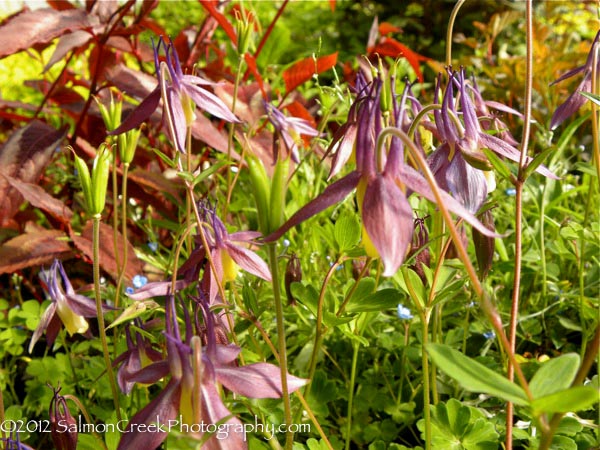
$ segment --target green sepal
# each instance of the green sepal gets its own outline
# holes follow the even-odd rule
[[[287,180],[289,171],[290,157],[283,159],[278,159],[275,168],[271,182],[271,184],[269,218],[269,232],[272,232],[281,226],[284,220],[285,200],[287,189]]]
[[[110,150],[102,143],[94,160],[92,171],[91,186],[92,191],[90,213],[93,215],[101,214],[104,208],[109,176],[110,162]]]
[[[85,207],[88,213],[92,214],[91,210],[92,204],[92,198],[91,179],[89,169],[87,165],[82,158],[81,158],[74,153],[74,161],[75,167],[77,171],[84,197]]]
[[[268,215],[269,211],[270,190],[268,182],[268,177],[262,163],[256,158],[251,156],[247,156],[246,159],[248,166],[251,184],[253,188],[253,192],[257,208],[258,221],[260,230],[265,235],[269,233],[269,228],[270,228]]]

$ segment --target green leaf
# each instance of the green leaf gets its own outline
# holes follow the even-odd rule
[[[349,313],[382,311],[388,309],[396,308],[398,304],[402,302],[402,296],[398,290],[390,288],[386,289],[383,289],[365,297],[359,302],[348,304],[346,309]]]
[[[510,179],[514,178],[511,172],[509,167],[491,150],[484,148],[483,151],[487,157],[489,161],[498,174],[503,178]]]
[[[577,386],[564,390],[539,398],[534,399],[532,403],[532,408],[539,413],[563,413],[579,411],[593,405],[598,402],[599,396],[598,390],[590,386]]]
[[[580,357],[574,353],[569,353],[550,360],[544,363],[532,378],[529,387],[534,398],[542,397],[569,388],[575,377],[580,364]]]
[[[207,178],[215,173],[219,170],[224,166],[231,164],[225,161],[221,161],[214,163],[208,168],[199,173],[196,177],[193,178],[193,185],[195,186]]]
[[[524,174],[524,179],[527,179],[546,159],[552,154],[556,152],[556,149],[552,146],[535,156],[531,162],[526,166]]]
[[[143,314],[143,313],[149,309],[152,310],[156,309],[161,306],[152,300],[150,298],[149,300],[139,301],[134,302],[121,313],[117,319],[113,322],[106,328],[107,330],[115,326],[125,322],[128,322]]]
[[[376,288],[376,282],[374,278],[370,277],[366,277],[359,280],[356,285],[352,284],[350,288],[354,287],[354,291],[347,304],[347,306],[351,305],[355,303],[363,303],[366,297],[374,292]],[[349,295],[347,291],[345,295]]]
[[[487,420],[480,411],[475,408],[463,405],[457,399],[450,399],[446,404],[440,403],[431,409],[432,437],[432,449],[449,450],[494,450],[498,448],[498,434],[495,430],[494,425]],[[418,429],[424,434],[424,419],[418,422]]]
[[[441,344],[428,344],[427,350],[433,361],[441,370],[454,379],[463,387],[469,391],[485,393],[519,405],[528,405],[528,400],[522,388],[483,365],[477,362],[448,346]]]
[[[335,224],[334,231],[334,238],[339,247],[340,251],[344,252],[356,246],[359,242],[361,235],[361,231],[360,224],[356,215],[345,212],[338,219]]]
[[[587,113],[575,120],[568,125],[561,135],[557,142],[556,150],[558,156],[565,149],[568,144],[572,142],[572,138],[574,134],[581,125],[585,122],[589,120],[591,113]]]
[[[174,160],[156,148],[152,148],[152,150],[167,166],[171,168],[175,168],[176,164]]]
[[[600,95],[592,94],[594,93],[585,92],[581,92],[579,93],[593,102],[597,105],[600,106]]]

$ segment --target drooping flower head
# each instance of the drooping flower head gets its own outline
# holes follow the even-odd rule
[[[44,285],[50,299],[51,303],[43,314],[30,342],[29,349],[30,353],[44,331],[46,331],[46,341],[50,347],[56,338],[61,327],[62,322],[70,336],[76,333],[84,334],[89,326],[86,318],[98,316],[95,302],[91,299],[80,294],[76,294],[70,282],[60,261],[55,259],[49,271],[41,271],[40,278]],[[107,305],[102,307],[108,309]]]
[[[147,366],[131,376],[132,382],[155,382],[164,377],[171,377],[162,392],[132,418],[119,444],[119,449],[140,448],[156,448],[167,436],[167,430],[155,433],[138,433],[141,424],[149,425],[157,422],[170,423],[180,417],[183,424],[215,424],[223,422],[239,432],[227,432],[227,438],[220,440],[213,436],[204,443],[206,449],[242,449],[247,447],[240,420],[231,414],[221,399],[219,384],[236,393],[253,398],[279,398],[282,394],[280,371],[276,366],[265,363],[257,363],[244,366],[237,365],[236,361],[241,349],[234,345],[221,343],[216,324],[218,319],[210,309],[207,297],[199,290],[199,296],[194,298],[194,311],[190,312],[183,301],[176,302],[174,296],[169,296],[166,303],[166,326],[165,337],[168,359]],[[306,380],[287,375],[289,392],[293,392],[306,383]],[[185,328],[181,332],[177,314],[178,303],[183,314],[182,322]],[[202,435],[196,432],[193,437],[201,439]],[[201,317],[203,326],[197,323]]]
[[[58,388],[53,388],[54,393],[49,408],[49,417],[51,436],[55,450],[76,450],[78,438],[77,426],[77,422],[71,414],[64,396],[60,395],[61,388],[59,384]]]
[[[553,130],[583,106],[589,100],[580,93],[584,92],[592,92],[592,80],[594,53],[600,53],[600,31],[598,31],[592,44],[585,64],[569,71],[550,84],[552,85],[583,72],[583,79],[572,94],[568,97],[566,101],[557,108],[552,117],[550,127]],[[597,65],[595,69],[597,74],[600,73],[600,54],[596,58]]]
[[[520,157],[520,152],[508,142],[486,132],[482,129],[471,95],[476,92],[475,88],[467,89],[468,82],[464,69],[454,72],[448,69],[448,80],[441,104],[441,109],[434,111],[436,133],[441,143],[429,157],[431,169],[441,187],[449,191],[472,213],[476,213],[487,197],[487,194],[495,189],[495,182],[490,164],[483,150],[485,148],[492,150],[501,157],[518,162]],[[547,177],[555,178],[557,177],[541,164],[535,171]],[[440,74],[436,85],[435,96],[437,103],[442,87],[442,75]],[[454,88],[457,87],[459,100],[455,99]],[[530,163],[532,158],[526,157],[526,164]]]
[[[281,228],[267,237],[266,241],[275,240],[292,227],[332,205],[343,200],[353,189],[357,188],[357,199],[363,223],[363,244],[368,255],[381,258],[384,265],[383,276],[393,276],[404,261],[413,233],[413,213],[406,196],[415,191],[433,202],[435,197],[425,179],[417,171],[404,163],[404,146],[398,137],[392,137],[388,145],[377,148],[378,138],[384,126],[398,126],[403,127],[406,108],[399,103],[392,86],[390,111],[382,111],[381,91],[384,81],[378,76],[370,83],[363,83],[353,106],[355,115],[349,119],[355,122],[356,131],[354,144],[355,162],[355,170],[327,187],[323,193],[303,207],[286,222]],[[491,234],[478,220],[457,201],[445,193],[441,194],[448,208],[485,233]],[[341,167],[341,163],[335,163],[336,171]],[[349,160],[345,151],[344,162]],[[403,102],[408,95],[402,95]]]
[[[258,232],[245,231],[229,233],[224,224],[217,215],[215,209],[205,202],[200,202],[199,208],[203,217],[203,226],[210,254],[216,270],[216,275],[205,261],[206,250],[198,238],[197,246],[180,270],[188,280],[196,280],[201,268],[204,268],[203,285],[209,296],[211,304],[217,296],[218,289],[217,278],[222,283],[232,281],[236,278],[239,268],[243,269],[252,274],[267,281],[271,281],[271,275],[267,264],[254,252],[247,247],[256,243],[256,239],[262,235]]]
[[[318,132],[307,120],[296,117],[289,117],[284,114],[269,102],[263,101],[264,106],[269,120],[273,125],[280,138],[283,140],[287,153],[291,155],[293,160],[297,163],[300,161],[299,156],[298,147],[302,140],[301,135],[316,137]]]
[[[201,86],[211,86],[217,84],[199,76],[184,74],[176,51],[172,42],[166,43],[161,36],[157,46],[153,45],[156,74],[158,79],[158,85],[129,115],[119,127],[109,134],[119,134],[137,127],[155,111],[162,97],[168,120],[170,132],[178,150],[185,153],[185,143],[187,129],[195,119],[195,109],[199,108],[217,117],[230,122],[237,123],[241,122],[218,97]],[[164,61],[160,61],[159,53],[162,46],[164,48],[165,56]]]

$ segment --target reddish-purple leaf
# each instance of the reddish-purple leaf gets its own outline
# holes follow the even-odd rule
[[[23,182],[35,184],[43,172],[55,149],[57,149],[66,134],[65,130],[59,131],[39,121],[32,121],[26,126],[13,133],[0,151],[0,174],[6,175]],[[23,200],[21,194],[11,186],[4,177],[0,177],[0,226],[6,224],[14,216]]]
[[[88,28],[93,25],[88,14],[83,9],[71,9],[60,11],[49,8],[45,8],[32,11],[26,11],[13,17],[0,28],[0,32],[2,36],[2,45],[0,49],[0,59],[38,44],[45,44],[67,32]]]
[[[73,215],[73,211],[61,201],[51,196],[42,188],[35,184],[24,182],[6,175],[4,177],[24,198],[27,201],[33,206],[43,210],[50,214],[65,224],[68,224]]]
[[[5,273],[11,273],[24,268],[49,263],[56,258],[64,258],[71,253],[71,249],[66,240],[60,240],[67,237],[63,232],[56,230],[43,230],[22,234],[4,243],[0,247],[0,274]]]
[[[79,31],[75,31],[67,35],[60,37],[53,54],[43,70],[45,72],[64,57],[70,50],[76,49],[79,51],[84,51],[87,45],[92,39],[92,35],[85,31]]]
[[[115,279],[118,277],[118,270],[113,243],[113,230],[111,226],[101,223],[100,226],[100,266]],[[72,233],[71,237],[76,247],[85,254],[88,258],[93,259],[92,237],[93,231],[91,220],[85,227],[80,237]],[[131,243],[128,243],[128,261],[125,273],[126,278],[130,280],[137,274],[142,273],[143,263],[135,255],[135,251]],[[123,238],[121,234],[117,233],[117,249],[119,257],[122,262],[123,247],[122,249]]]

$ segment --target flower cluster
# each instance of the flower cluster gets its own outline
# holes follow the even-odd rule
[[[359,74],[355,87],[357,97],[351,108],[348,122],[342,126],[343,132],[335,138],[332,147],[336,149],[330,177],[335,174],[355,156],[355,169],[341,179],[328,186],[322,194],[302,208],[281,227],[264,240],[269,241],[277,239],[291,228],[330,206],[343,200],[352,190],[357,189],[357,201],[363,222],[363,244],[368,255],[374,257],[380,257],[384,265],[384,276],[393,276],[405,260],[413,234],[413,212],[407,198],[414,192],[434,202],[435,197],[425,178],[405,161],[404,146],[401,140],[394,136],[388,146],[378,145],[379,137],[385,127],[395,127],[407,132],[409,123],[407,101],[411,102],[410,113],[419,113],[420,105],[414,98],[408,84],[399,102],[394,90],[395,80],[384,80],[379,76],[369,83]],[[441,161],[435,169],[438,179],[443,173],[450,174],[451,180],[463,176],[461,183],[469,193],[470,185],[480,190],[483,177],[472,170],[468,173],[456,173],[467,164],[463,158],[456,161],[457,168],[450,164],[459,149],[472,155],[477,154],[481,146],[491,147],[505,156],[513,154],[504,143],[482,131],[477,121],[472,103],[468,100],[464,76],[462,72],[452,75],[441,111],[435,114],[435,128],[443,143],[434,153],[433,161]],[[457,189],[453,197],[442,190],[441,195],[447,208],[462,218],[485,235],[494,236],[473,214],[483,199],[479,196],[475,202],[471,201],[469,195],[459,195],[462,191]],[[449,116],[458,114],[454,107],[452,86],[455,82],[459,85],[462,97],[465,126],[458,130],[451,124]],[[541,166],[539,171],[548,171]],[[442,82],[438,82],[438,93]],[[417,139],[415,146],[421,147]]]
[[[167,431],[152,433],[136,433],[143,423],[149,426],[154,422],[167,423],[179,417],[188,425],[203,423],[241,425],[240,420],[233,415],[223,403],[219,390],[221,385],[234,393],[253,398],[279,398],[282,394],[280,370],[276,366],[266,363],[257,363],[241,366],[236,362],[241,348],[227,342],[223,334],[224,327],[219,316],[210,309],[207,297],[200,288],[198,297],[193,297],[191,309],[183,300],[168,296],[165,308],[166,312],[165,336],[166,357],[154,361],[143,367],[137,362],[138,356],[134,357],[135,365],[129,364],[134,354],[147,353],[151,351],[141,338],[117,359],[127,364],[126,383],[154,384],[167,376],[169,381],[154,399],[132,417],[119,445],[119,449],[140,448],[157,448],[167,435]],[[244,448],[246,444],[243,433],[231,433],[225,443],[218,441],[214,435],[206,441],[203,448]],[[288,389],[292,393],[308,381],[287,374]],[[184,331],[180,330],[178,317],[183,317]],[[203,439],[202,434],[195,434],[196,439]],[[136,371],[134,365],[139,367]]]

